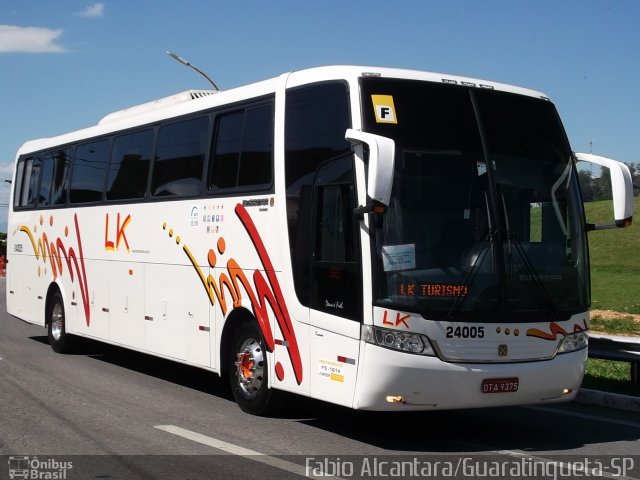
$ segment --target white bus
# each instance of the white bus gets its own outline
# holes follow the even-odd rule
[[[573,398],[581,383],[587,353],[590,295],[586,230],[608,227],[586,224],[575,164],[580,157],[612,168],[615,226],[629,226],[632,217],[631,180],[627,167],[606,158],[573,154],[553,103],[539,92],[481,80],[407,70],[337,65],[305,70],[222,92],[192,91],[107,115],[95,127],[27,143],[18,150],[9,216],[7,312],[25,321],[46,327],[54,351],[67,352],[75,336],[90,338],[210,370],[229,378],[236,401],[244,411],[264,415],[276,402],[273,390],[293,392],[357,409],[380,410],[430,410],[554,402]]]

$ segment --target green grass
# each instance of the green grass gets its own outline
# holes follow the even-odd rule
[[[630,364],[626,362],[622,362],[596,359],[589,359],[587,363],[585,376],[581,387],[592,389],[622,394],[629,395],[640,395],[640,387],[634,387],[631,383],[631,377]]]
[[[635,221],[630,228],[589,232],[589,242],[591,269],[592,297],[592,309],[611,310],[625,313],[640,314],[640,198],[634,198]],[[610,392],[631,395],[640,395],[640,387],[631,385],[631,368],[629,363],[597,359],[588,359],[583,387]],[[640,336],[640,324],[631,317],[604,319],[595,315],[591,320],[591,329],[612,334],[623,334]],[[585,203],[587,221],[591,223],[611,223],[613,209],[611,200]]]
[[[595,331],[604,332],[615,335],[629,335],[640,336],[640,322],[636,321],[631,317],[625,317],[608,319],[604,319],[600,316],[593,316],[590,321],[590,328]]]
[[[640,218],[640,198],[634,198],[634,206],[637,217],[630,228],[589,232],[589,243],[591,267],[592,295],[592,308],[622,312],[640,314]],[[587,221],[593,223],[611,223],[613,209],[611,200],[585,203]]]

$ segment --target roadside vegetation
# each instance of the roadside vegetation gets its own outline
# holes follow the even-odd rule
[[[593,332],[604,333],[613,335],[630,336],[640,337],[640,315],[626,315],[618,312],[606,311],[592,311],[590,328]]]
[[[626,362],[613,361],[598,359],[589,359],[587,363],[585,375],[582,385],[583,388],[598,390],[627,395],[633,395],[640,396],[640,387],[634,386],[631,382],[631,373],[630,364]]]
[[[637,215],[631,228],[596,231],[589,233],[589,244],[591,268],[592,298],[592,310],[607,310],[638,315],[640,314],[640,220],[638,216],[640,212],[640,197],[635,197],[634,202],[634,209]],[[591,223],[611,223],[613,208],[610,200],[590,202],[585,204],[587,221]]]
[[[615,335],[640,337],[640,198],[635,198],[634,209],[636,217],[630,228],[589,232],[589,244],[591,268],[592,302],[591,331]],[[640,387],[631,385],[631,368],[629,363],[597,359],[588,359],[583,387],[623,394],[640,396]],[[611,223],[613,208],[611,200],[600,200],[585,203],[587,221],[591,223]]]

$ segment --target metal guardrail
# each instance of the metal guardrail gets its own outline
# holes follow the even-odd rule
[[[592,358],[629,362],[631,366],[631,381],[633,385],[640,386],[640,339],[626,338],[625,337],[591,334],[589,341],[589,357]]]

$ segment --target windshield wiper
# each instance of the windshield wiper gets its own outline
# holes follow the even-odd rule
[[[538,304],[545,304],[545,308],[552,317],[556,317],[558,313],[557,307],[536,270],[534,265],[526,251],[514,232],[510,228],[510,224],[505,202],[504,195],[501,196],[506,232],[506,237],[509,246],[508,250],[509,260],[509,276],[513,277],[512,244],[521,259],[521,263],[528,275],[533,281],[533,283],[538,293],[542,297],[542,301],[534,295]]]
[[[476,249],[472,250],[471,254],[473,261],[462,283],[468,293],[470,287],[473,283],[478,272],[479,266],[481,266],[487,256],[488,252],[492,250],[498,231],[493,227],[492,220],[490,213],[489,200],[485,191],[485,204],[487,215],[488,229],[482,238],[482,243]],[[447,320],[452,320],[460,311],[468,295],[457,296],[447,315]]]
[[[472,251],[471,255],[475,257],[462,283],[464,290],[468,292],[470,287],[473,283],[481,265],[482,265],[488,253],[491,249],[494,243],[496,236],[496,230],[489,230],[484,236],[482,242],[476,250]],[[460,311],[468,295],[462,295],[456,297],[453,305],[447,314],[446,318],[451,321]]]

